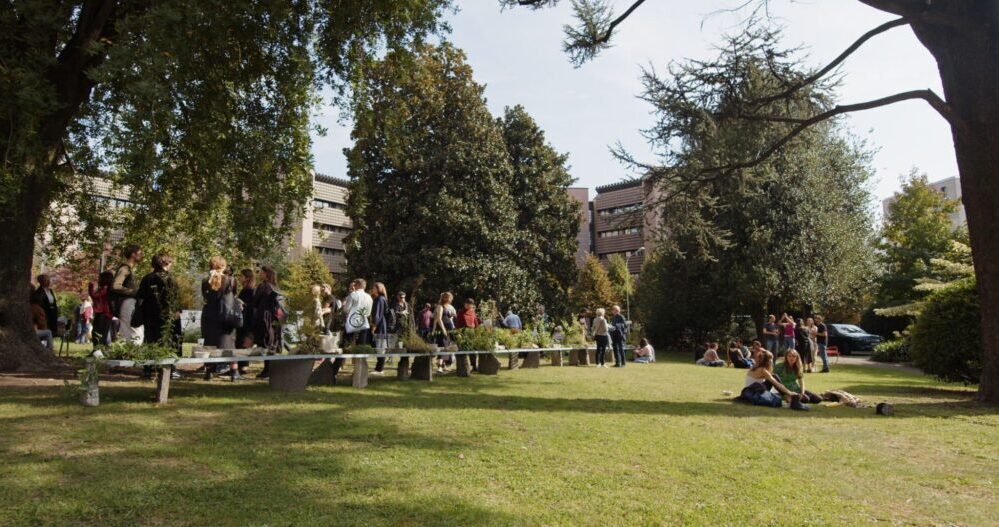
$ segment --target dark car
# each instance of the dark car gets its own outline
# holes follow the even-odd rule
[[[855,351],[868,351],[873,350],[874,346],[881,342],[882,338],[880,336],[871,334],[856,325],[848,324],[828,324],[829,340],[829,346],[836,346],[842,355],[848,355]]]

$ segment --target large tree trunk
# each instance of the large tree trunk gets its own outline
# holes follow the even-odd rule
[[[983,402],[999,403],[999,39],[996,28],[990,24],[999,14],[999,9],[989,7],[989,2],[962,1],[935,5],[953,16],[949,24],[913,24],[917,36],[935,57],[942,79],[946,100],[956,117],[952,130],[962,186],[962,200],[965,206],[981,305],[981,327],[984,364],[978,395]]]
[[[37,338],[32,324],[29,300],[31,272],[34,248],[34,239],[41,211],[38,196],[24,193],[23,198],[15,200],[17,213],[0,229],[0,248],[4,255],[0,262],[0,371],[18,371],[43,369],[58,364],[54,354],[42,346]]]

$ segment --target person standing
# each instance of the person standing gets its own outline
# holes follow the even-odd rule
[[[92,301],[90,295],[85,294],[80,307],[80,318],[81,324],[80,330],[77,336],[77,344],[84,344],[90,341],[93,327],[94,310]]]
[[[252,328],[254,344],[263,348],[270,354],[279,353],[282,346],[282,320],[281,305],[278,299],[279,295],[276,272],[271,266],[265,265],[260,268],[258,275],[258,284],[254,289],[252,301]],[[262,372],[256,376],[259,379],[269,378],[269,361],[265,361]]]
[[[400,336],[404,335],[408,330],[410,326],[410,307],[406,299],[406,293],[401,291],[396,294],[395,300],[390,307],[390,332]]]
[[[796,345],[794,349],[798,352],[804,366],[805,372],[811,372],[811,358],[812,356],[810,346],[811,345],[810,332],[803,319],[799,318],[796,325],[795,332],[795,341]]]
[[[345,348],[352,344],[360,345],[365,344],[371,344],[370,317],[373,305],[373,298],[365,291],[366,283],[365,279],[357,278],[350,283],[350,291],[343,303],[343,309],[346,315],[344,326],[343,347]],[[336,377],[345,362],[344,358],[336,358],[333,362],[333,373],[334,385],[336,382]]]
[[[430,303],[425,303],[422,308],[417,317],[418,323],[418,331],[419,335],[424,341],[429,342],[433,327],[434,314],[433,309]]]
[[[231,327],[222,317],[223,303],[227,302],[227,296],[236,294],[236,284],[232,277],[226,274],[227,262],[222,256],[213,256],[209,262],[209,275],[202,281],[201,292],[205,303],[202,310],[201,323],[202,335],[206,346],[212,346],[221,350],[235,348],[235,328]],[[212,365],[206,365],[205,380],[210,380],[213,374],[220,374],[230,373],[231,379],[235,381],[240,378],[236,364],[232,363],[229,370]],[[238,304],[230,307],[238,308]]]
[[[323,318],[324,332],[327,336],[333,333],[333,322],[335,314],[341,310],[341,303],[332,292],[332,286],[324,282],[321,286],[322,312]]]
[[[110,271],[105,271],[99,274],[97,286],[92,282],[88,283],[88,292],[93,304],[94,320],[91,338],[94,349],[110,346],[117,336],[113,320],[114,316],[110,303],[111,288],[115,275]]]
[[[385,353],[387,349],[389,309],[386,289],[383,283],[379,282],[375,282],[369,290],[369,294],[373,301],[371,320],[371,329],[375,344],[375,347],[379,354]],[[376,365],[373,374],[382,376],[386,360],[385,356],[379,356],[376,361]]]
[[[796,349],[795,333],[796,325],[791,316],[785,313],[782,316],[780,324],[783,334],[783,351],[791,349]]]
[[[780,332],[777,325],[775,315],[771,314],[768,317],[763,329],[763,338],[766,345],[766,349],[776,356],[779,354],[779,342]]]
[[[628,329],[627,326],[627,321],[623,315],[622,316],[620,306],[614,305],[611,309],[612,316],[609,322],[610,327],[609,331],[615,362],[615,367],[626,367],[624,347]]]
[[[126,247],[123,254],[125,261],[120,265],[115,273],[111,289],[111,306],[112,310],[119,321],[119,337],[127,341],[136,342],[142,339],[141,331],[131,326],[132,317],[135,309],[138,284],[134,271],[136,266],[144,256],[141,248],[133,244]]]
[[[605,309],[597,308],[591,326],[591,337],[596,341],[596,351],[595,356],[597,368],[606,368],[605,360],[605,356],[609,341],[609,329],[607,321],[605,317]],[[580,364],[584,363],[581,359]],[[583,353],[587,352],[583,349]]]
[[[515,332],[519,332],[523,329],[523,325],[521,319],[517,314],[513,312],[512,308],[508,308],[506,316],[504,319],[503,324],[504,327],[511,330]]]
[[[829,373],[830,370],[829,365],[827,349],[828,347],[828,327],[824,322],[824,318],[820,315],[815,315],[816,327],[816,338],[819,358],[822,360],[822,366],[821,373]]]
[[[432,333],[435,335],[436,345],[440,348],[446,348],[450,346],[451,342],[451,333],[455,328],[455,319],[457,315],[456,311],[452,304],[453,300],[453,294],[449,292],[445,292],[440,295],[439,303],[434,312],[434,325]],[[438,356],[438,373],[443,373],[446,367],[451,360],[449,356],[443,354]]]
[[[47,329],[54,333],[58,326],[58,301],[54,292],[51,287],[51,279],[47,274],[42,274],[37,277],[38,287],[34,292],[33,299],[34,303],[40,307],[45,315]]]
[[[460,329],[464,328],[473,329],[477,328],[481,323],[475,309],[475,301],[471,298],[467,298],[464,302],[462,308],[458,311],[455,325],[456,329]],[[477,371],[477,354],[470,354],[469,359],[472,371]]]
[[[172,268],[173,258],[166,254],[161,253],[154,256],[151,263],[153,270],[141,279],[136,294],[137,305],[141,310],[140,314],[143,325],[143,340],[144,344],[161,345],[175,348],[179,335],[174,334],[174,318],[178,312],[176,304],[178,294],[176,285],[169,272]],[[144,373],[147,378],[152,378],[152,367],[144,367]],[[171,377],[175,379],[181,378],[179,372],[171,368]]]

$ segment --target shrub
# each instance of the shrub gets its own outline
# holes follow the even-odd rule
[[[495,347],[497,340],[493,329],[484,327],[468,328],[461,329],[455,332],[455,343],[458,347],[458,351],[492,351]]]
[[[981,346],[980,307],[974,279],[967,279],[929,295],[923,310],[910,328],[910,353],[916,366],[928,373],[947,381],[978,383],[982,369],[983,355]]]
[[[182,338],[184,343],[196,343],[202,338],[202,334],[200,326],[196,325],[192,325],[183,332],[183,336]]]
[[[908,362],[912,360],[909,351],[910,345],[907,338],[901,338],[894,340],[886,341],[876,345],[870,359],[877,362]]]
[[[402,337],[403,345],[407,352],[413,353],[428,354],[432,353],[436,351],[436,346],[422,339],[415,330],[410,329]]]

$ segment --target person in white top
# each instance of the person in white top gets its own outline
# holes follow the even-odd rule
[[[702,358],[697,360],[696,363],[698,365],[716,367],[721,367],[725,366],[725,361],[720,359],[717,351],[718,349],[718,342],[712,342],[707,345],[707,348]]]
[[[595,312],[596,315],[593,320],[591,326],[591,336],[596,340],[596,351],[595,356],[597,368],[607,368],[604,360],[607,347],[609,343],[609,331],[604,308],[598,308]]]
[[[371,344],[371,333],[368,319],[372,309],[373,299],[366,291],[366,280],[358,278],[352,281],[349,287],[351,291],[343,302],[343,310],[346,314],[343,339],[341,347],[345,348],[351,345]],[[333,374],[334,384],[336,384],[336,376],[345,362],[344,358],[336,358],[333,362]]]
[[[650,363],[655,362],[655,351],[647,339],[641,338],[639,348],[634,351],[634,362],[639,363]]]

